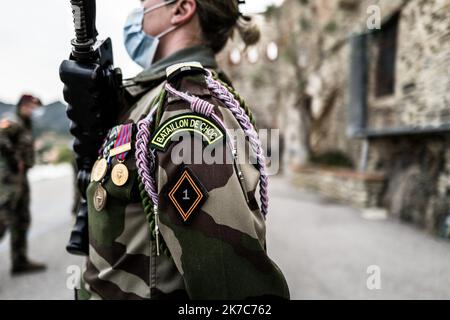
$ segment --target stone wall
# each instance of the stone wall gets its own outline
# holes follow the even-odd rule
[[[374,140],[371,146],[373,166],[386,173],[389,178],[380,204],[389,210],[392,215],[406,221],[410,221],[425,228],[430,231],[437,231],[444,221],[449,212],[450,197],[450,159],[449,144],[450,140],[448,136],[419,136],[402,137]]]
[[[449,133],[433,131],[438,128],[450,127],[450,0],[315,0],[286,0],[281,7],[272,9],[259,21],[263,27],[262,43],[255,48],[262,58],[252,64],[244,57],[240,64],[231,64],[227,58],[233,49],[238,48],[245,52],[239,42],[232,42],[222,56],[222,65],[232,76],[239,91],[252,103],[261,126],[280,128],[285,142],[285,164],[288,169],[308,164],[311,155],[331,151],[339,151],[348,156],[357,167],[368,172],[384,172],[387,178],[385,187],[374,192],[383,191],[378,205],[388,208],[392,215],[414,222],[436,232],[449,211],[450,171]],[[362,139],[351,138],[347,134],[348,122],[350,35],[356,33],[371,33],[368,39],[367,130],[378,135]],[[383,26],[398,14],[397,48],[394,73],[395,83],[394,93],[380,97],[376,93],[376,67],[380,46],[376,38],[377,30],[368,30],[367,23],[369,17],[368,8],[374,5],[380,9]],[[279,45],[279,58],[272,62],[264,58],[266,46],[270,41]],[[361,193],[361,180],[346,183],[350,191],[336,196],[340,198],[356,198],[351,192]],[[305,180],[327,181],[332,189],[336,179],[317,171],[317,178],[303,174]],[[324,181],[318,189],[326,189]],[[367,153],[362,152],[367,141]]]
[[[380,207],[382,194],[384,187],[385,178],[383,174],[369,174],[355,173],[355,171],[328,169],[313,167],[307,168],[298,168],[292,182],[298,187],[319,192],[329,197],[360,208]]]
[[[374,94],[373,76],[370,85],[370,128],[379,129],[397,127],[421,127],[438,126],[449,123],[450,119],[449,101],[450,103],[450,0],[439,1],[413,0],[407,2],[401,9],[400,14],[396,76],[396,88],[394,96],[383,99],[375,99]],[[399,9],[395,8],[391,13],[388,9],[382,8],[382,13],[388,16]],[[373,65],[376,58],[374,54],[371,61]]]

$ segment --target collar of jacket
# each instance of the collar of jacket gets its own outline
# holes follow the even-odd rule
[[[206,68],[217,70],[218,67],[213,50],[207,46],[201,45],[183,49],[157,62],[148,69],[143,71],[134,78],[124,81],[124,86],[131,95],[135,97],[155,87],[164,81],[166,77],[166,68],[174,64],[179,63],[195,61],[199,62]]]

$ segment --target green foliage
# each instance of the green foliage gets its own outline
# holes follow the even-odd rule
[[[337,150],[330,150],[322,153],[314,154],[311,158],[311,162],[316,165],[324,166],[329,167],[354,168],[354,166],[352,161],[346,154],[341,151]]]
[[[251,81],[253,88],[257,89],[262,87],[266,85],[267,81],[266,80],[266,72],[265,68],[263,68],[259,67],[261,68],[257,68],[250,74]]]
[[[303,16],[300,20],[300,26],[302,30],[303,31],[307,31],[311,29],[311,25],[310,21],[306,19]]]
[[[65,146],[60,146],[58,149],[58,157],[56,162],[59,163],[72,163],[74,160],[74,154],[72,150],[69,147]]]
[[[279,7],[278,7],[275,5],[272,5],[268,6],[264,14],[267,19],[273,18],[274,17],[278,15],[279,15],[280,12]]]
[[[52,141],[45,141],[45,142],[39,150],[37,150],[38,154],[41,155],[52,150],[53,146],[53,145]]]
[[[297,0],[299,1],[301,5],[305,6],[309,4],[309,0]]]
[[[282,49],[280,53],[281,58],[286,62],[290,64],[296,65],[298,61],[297,54],[298,56],[297,49],[294,45],[290,44],[288,45],[287,45],[283,48]]]
[[[336,22],[334,21],[330,21],[325,27],[325,32],[332,33],[336,32],[338,28],[338,26]]]

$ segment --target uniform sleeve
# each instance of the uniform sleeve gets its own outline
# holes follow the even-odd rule
[[[0,130],[0,149],[1,157],[7,162],[10,169],[15,171],[17,168],[17,162],[19,159],[17,144],[18,138],[20,134],[20,128],[16,125],[6,120],[2,120],[2,124]]]
[[[163,238],[179,271],[183,276],[187,292],[192,299],[229,299],[266,298],[289,298],[289,291],[282,272],[269,257],[265,249],[265,221],[254,199],[256,181],[247,195],[239,181],[234,164],[227,160],[227,150],[224,139],[214,146],[213,154],[215,161],[211,163],[211,146],[201,141],[201,134],[193,134],[194,139],[189,139],[189,135],[183,134],[183,139],[168,146],[166,150],[158,152],[158,175],[160,230]],[[184,114],[191,114],[188,104],[176,100],[167,106],[162,122]],[[252,172],[249,166],[245,171],[249,181],[259,176],[254,166]],[[208,157],[199,156],[199,151]]]
[[[34,142],[33,137],[31,132],[27,132],[23,131],[18,135],[17,144],[17,150],[18,158],[24,161],[25,166],[28,170],[29,169],[34,166],[35,162],[34,146]]]

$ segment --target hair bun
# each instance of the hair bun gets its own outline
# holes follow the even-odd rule
[[[241,38],[247,47],[256,44],[260,39],[261,34],[258,26],[252,17],[241,15],[240,15],[237,21],[237,22],[236,26]]]

